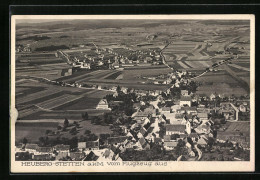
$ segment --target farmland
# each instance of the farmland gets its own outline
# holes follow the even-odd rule
[[[207,68],[210,68],[213,64],[228,58],[233,54],[238,54],[238,58],[230,64],[226,66],[222,65],[218,67],[216,72],[209,72],[194,80],[202,84],[198,89],[198,94],[209,94],[213,92],[225,93],[229,92],[235,94],[244,94],[249,93],[242,87],[244,84],[240,82],[249,83],[249,72],[250,64],[249,60],[250,42],[248,37],[249,31],[248,22],[239,23],[232,26],[226,23],[220,22],[217,26],[208,26],[209,21],[194,21],[176,22],[166,21],[162,27],[158,26],[163,22],[158,21],[148,22],[144,24],[137,21],[133,24],[120,21],[121,25],[118,27],[118,21],[111,21],[112,24],[104,26],[104,21],[88,22],[78,20],[74,22],[57,24],[52,24],[44,23],[40,26],[31,25],[31,28],[21,24],[17,28],[17,44],[29,44],[32,52],[22,52],[16,54],[16,103],[21,119],[45,118],[48,117],[54,118],[56,113],[68,111],[81,111],[94,109],[100,99],[110,92],[96,89],[84,88],[63,87],[52,85],[31,78],[38,77],[65,83],[78,83],[87,86],[100,86],[107,89],[117,85],[131,88],[149,90],[166,90],[171,85],[163,84],[155,84],[153,80],[145,77],[156,77],[162,75],[166,75],[173,71],[164,65],[138,66],[126,67],[122,70],[114,69],[87,69],[73,73],[67,76],[61,76],[61,70],[71,68],[71,65],[67,64],[67,60],[58,55],[56,49],[49,49],[47,53],[45,49],[49,47],[57,47],[72,57],[84,58],[87,57],[94,58],[101,55],[92,49],[97,46],[103,49],[109,48],[117,52],[118,50],[127,52],[129,48],[133,52],[139,50],[146,51],[149,49],[160,49],[164,48],[162,52],[167,64],[178,70],[187,70],[198,76],[202,72]],[[75,119],[81,118],[75,112],[69,116]],[[113,58],[113,54],[105,52],[106,58]],[[52,32],[48,31],[48,28],[53,28]],[[166,43],[170,44],[165,48],[164,47]],[[65,117],[60,113],[60,116]]]
[[[22,119],[41,118],[40,116],[34,116],[35,113],[44,112],[46,116],[49,113],[54,112],[51,110],[61,110],[62,113],[67,110],[71,110],[82,111],[88,109],[94,109],[101,98],[102,98],[107,94],[112,93],[108,91],[104,91],[93,89],[82,89],[70,87],[62,87],[54,85],[47,84],[40,82],[33,82],[23,81],[25,82],[15,86],[19,91],[16,97],[16,106],[19,112],[19,118]],[[62,118],[58,116],[56,117],[62,119]],[[24,88],[20,90],[19,88]],[[36,92],[35,87],[37,90]],[[45,116],[42,117],[45,118]]]
[[[20,142],[24,137],[27,138],[29,142],[33,143],[37,143],[39,138],[42,137],[46,136],[46,130],[56,131],[57,130],[57,126],[61,125],[62,126],[63,125],[63,121],[55,120],[51,121],[33,122],[18,122],[16,123],[16,127],[15,134],[16,138],[15,138],[17,142]],[[90,130],[90,131],[98,136],[102,133],[109,133],[113,132],[109,129],[109,126],[94,125],[90,123],[92,122],[90,121],[78,121],[80,125],[79,132],[78,130],[77,136],[85,135],[84,134],[85,130]],[[53,135],[49,136],[48,135],[49,139],[54,139],[58,137],[60,138],[64,137],[66,138],[70,138],[73,136],[67,131],[63,132],[58,135]],[[69,123],[73,123],[72,119]]]
[[[167,75],[175,70],[185,70],[197,76],[221,61],[237,55],[236,59],[229,63],[223,64],[193,80],[199,83],[196,94],[210,95],[214,93],[229,95],[233,94],[238,96],[248,94],[248,88],[244,88],[250,83],[250,57],[249,22],[237,23],[223,23],[216,21],[216,25],[211,25],[211,21],[189,20],[185,21],[155,20],[140,21],[136,20],[123,21],[116,20],[108,22],[100,20],[92,21],[76,20],[72,22],[57,22],[37,24],[21,24],[16,26],[16,49],[15,70],[16,84],[15,91],[16,107],[19,113],[15,134],[17,142],[25,136],[31,142],[37,142],[39,137],[46,136],[46,130],[57,131],[57,126],[63,124],[65,117],[72,123],[76,120],[80,126],[77,136],[82,136],[87,128],[97,135],[101,133],[112,133],[108,126],[96,125],[91,123],[91,119],[95,116],[101,116],[110,110],[95,109],[97,105],[104,96],[115,93],[109,89],[115,86],[146,90],[165,90],[173,85],[166,82]],[[226,123],[227,129],[225,133],[230,133],[239,129],[244,132],[249,131],[245,125]],[[51,138],[75,136],[67,132],[61,132],[61,134],[49,136]],[[90,121],[82,121],[82,116],[84,112],[88,113]],[[164,56],[166,62],[161,62]]]

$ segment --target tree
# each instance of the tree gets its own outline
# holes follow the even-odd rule
[[[118,85],[116,90],[118,94],[121,90],[121,87]]]
[[[87,140],[91,141],[95,141],[99,138],[94,134],[93,133],[89,135],[89,139]]]
[[[28,141],[28,140],[24,137],[22,141],[22,143],[26,145]]]
[[[87,112],[83,113],[82,112],[82,116],[83,120],[88,120],[89,117]]]
[[[92,134],[91,133],[91,131],[87,129],[86,129],[84,133],[86,135]]]
[[[76,127],[73,127],[70,131],[71,135],[72,133],[73,135],[77,133],[77,131]]]
[[[53,131],[50,130],[46,130],[45,133],[47,135]]]
[[[78,144],[78,137],[76,136],[74,137],[73,137],[69,140],[69,144],[71,149],[76,148]]]
[[[69,122],[67,118],[65,118],[64,123],[64,127],[68,127],[69,126]]]
[[[62,128],[59,124],[57,127],[57,130],[61,130]]]
[[[214,138],[210,137],[208,139],[207,145],[211,148],[215,142]]]

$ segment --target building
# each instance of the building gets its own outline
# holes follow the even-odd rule
[[[81,152],[82,151],[86,149],[86,142],[78,142],[78,148]]]
[[[50,161],[52,159],[52,155],[50,154],[33,154],[32,157],[33,160],[38,161]]]
[[[25,149],[25,151],[29,151],[27,152],[32,153],[36,152],[39,147],[37,144],[26,144]]]
[[[69,153],[70,147],[70,145],[66,145],[61,144],[54,146],[53,150],[54,149],[56,152],[61,153],[59,152],[64,152]]]
[[[188,90],[181,90],[181,95],[184,96],[189,96]]]
[[[197,116],[200,120],[208,120],[208,114],[206,113],[198,113]]]
[[[37,149],[37,153],[40,154],[49,154],[53,152],[53,148],[51,147],[38,147]]]
[[[164,146],[165,150],[172,150],[176,147],[177,147],[178,142],[176,141],[170,141],[168,142],[164,142]]]
[[[185,134],[186,126],[187,125],[177,124],[169,124],[165,126],[166,128],[166,135],[179,134]]]
[[[83,152],[70,152],[69,155],[72,161],[80,161],[84,159],[85,155],[85,153]]]
[[[99,148],[99,139],[95,141],[87,141],[86,144],[86,149],[89,150],[98,150]]]
[[[72,69],[70,68],[68,69],[62,69],[61,74],[61,76],[68,76],[72,75]]]
[[[180,105],[181,107],[186,106],[187,106],[191,107],[191,97],[189,96],[182,96],[180,100]]]
[[[98,156],[92,151],[86,156],[85,157],[83,160],[84,161],[98,161],[96,160],[100,157]]]
[[[108,139],[108,144],[112,145],[117,146],[120,144],[121,144],[126,140],[127,140],[128,137],[126,136],[119,136],[115,137],[108,137],[107,141]]]
[[[108,103],[106,99],[101,99],[96,108],[96,109],[100,109],[111,110],[108,106]]]

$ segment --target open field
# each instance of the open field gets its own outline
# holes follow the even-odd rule
[[[56,130],[59,123],[57,122],[42,122],[34,123],[36,122],[29,123],[17,122],[15,126],[15,137],[16,141],[19,141],[23,139],[24,137],[28,139],[29,142],[37,142],[38,140],[41,136],[45,136],[45,133],[47,129],[52,130]]]
[[[79,111],[87,109],[94,109],[98,103],[106,94],[112,93],[108,91],[103,91],[95,89],[84,89],[69,87],[64,87],[37,82],[23,81],[25,82],[15,86],[19,89],[19,87],[24,88],[19,90],[19,93],[16,97],[16,106],[18,110],[20,119],[26,119],[41,118],[32,114],[38,114],[36,113],[44,112],[46,116],[43,116],[44,119],[49,113],[54,112],[51,110],[75,110]],[[78,112],[80,116],[81,116],[81,112]],[[61,118],[57,116],[56,118]]]
[[[46,135],[46,130],[49,130],[56,131],[58,125],[63,126],[63,123],[64,119],[59,121],[57,120],[46,122],[48,121],[40,122],[17,122],[15,126],[16,126],[15,131],[15,140],[18,142],[25,138],[31,143],[37,143],[39,138],[41,137],[45,137]],[[98,136],[103,133],[107,133],[109,134],[113,132],[109,129],[109,126],[104,126],[91,124],[91,123],[90,119],[89,121],[76,121],[80,123],[80,128],[78,128],[78,133],[75,135],[71,135],[69,132],[70,126],[66,132],[62,132],[58,135],[54,135],[48,136],[49,139],[53,139],[58,137],[62,138],[63,137],[67,138],[71,138],[74,136],[81,137],[79,136],[84,135],[85,130],[89,130],[93,133]],[[69,120],[69,123],[72,124],[74,120]]]

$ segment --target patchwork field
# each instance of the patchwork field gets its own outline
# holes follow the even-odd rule
[[[44,118],[48,119],[52,119],[52,113],[57,113],[53,110],[60,110],[61,113],[56,114],[55,119],[61,119],[65,116],[60,117],[60,115],[66,111],[71,110],[78,111],[79,116],[75,116],[77,120],[81,116],[81,112],[84,112],[84,110],[94,110],[99,101],[107,94],[112,93],[108,91],[103,91],[95,89],[88,89],[68,87],[64,87],[37,82],[23,81],[25,83],[21,83],[18,85],[16,85],[16,89],[20,92],[16,94],[16,106],[18,110],[20,119],[44,119]],[[40,114],[46,114],[41,118]]]

